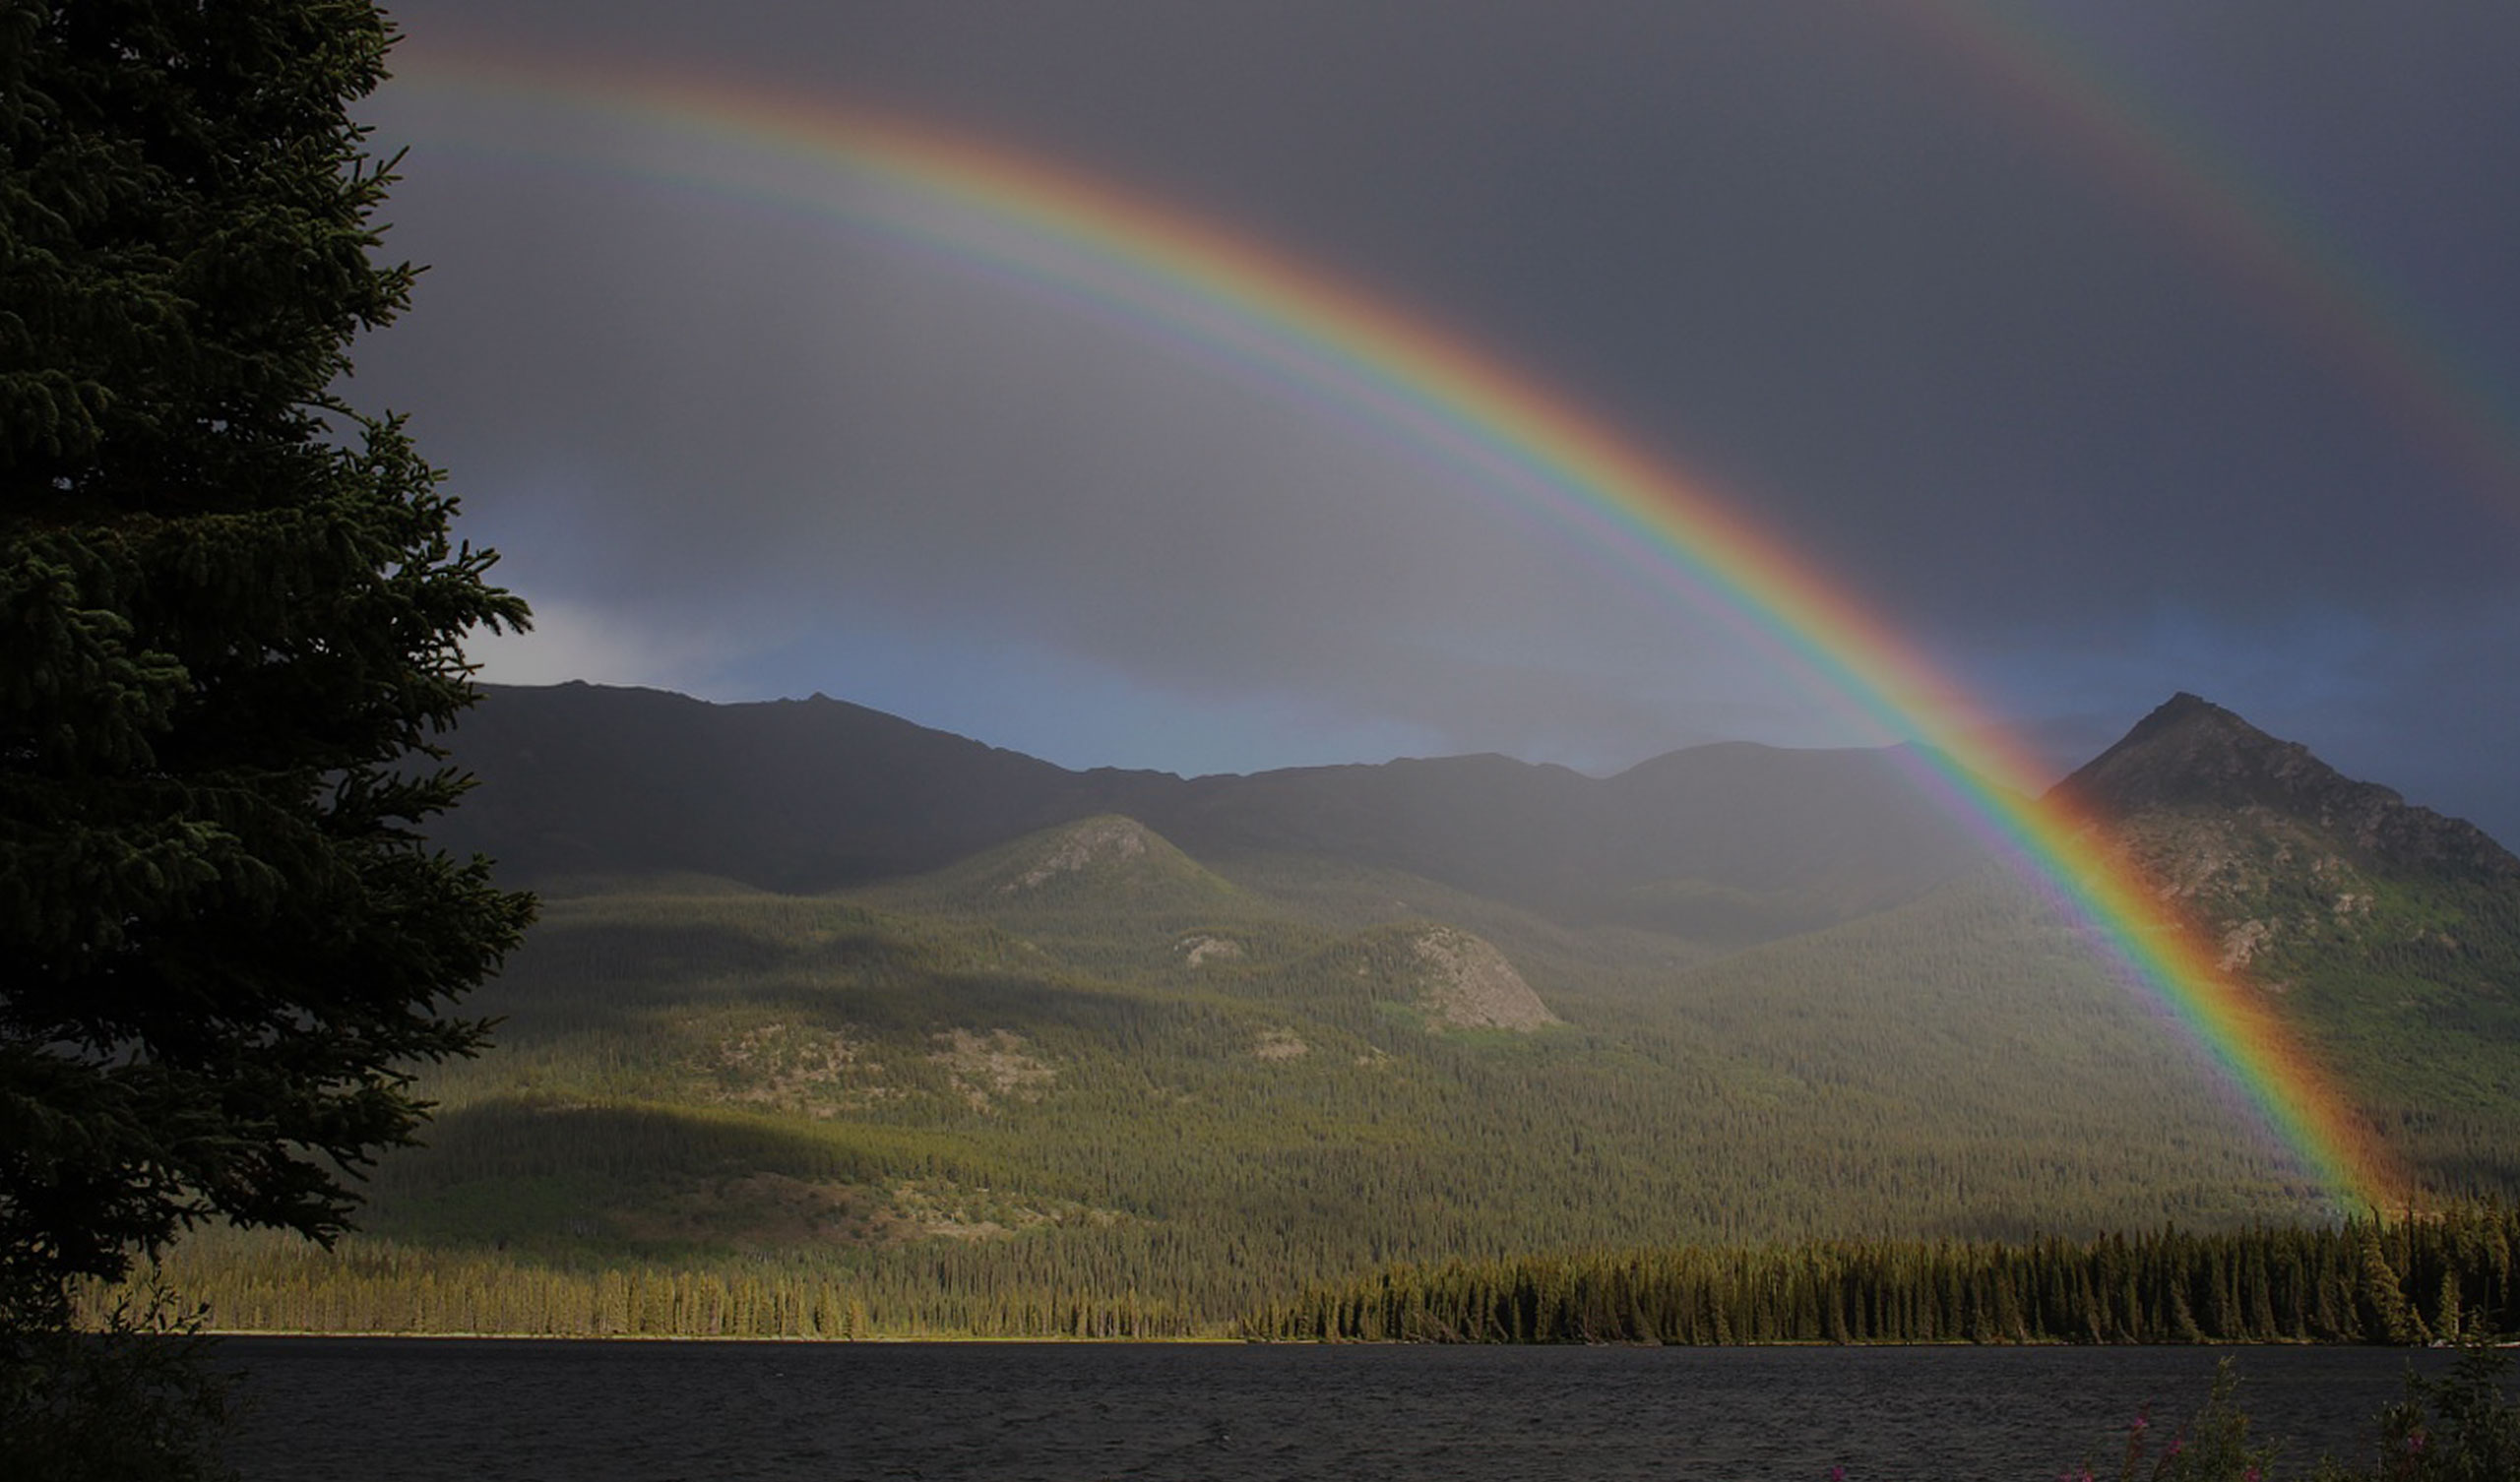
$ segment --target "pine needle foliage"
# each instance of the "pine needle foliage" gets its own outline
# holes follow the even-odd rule
[[[1732,1248],[1689,1247],[1543,1254],[1503,1261],[1395,1266],[1364,1279],[1322,1287],[1243,1322],[1246,1336],[1312,1340],[1545,1343],[2194,1343],[2316,1342],[2417,1344],[2520,1329],[2520,1212],[2484,1201],[2403,1219],[2352,1219],[2333,1226],[2273,1226],[2207,1234],[2176,1229],[2077,1240],[2051,1236],[2017,1242],[1863,1240]]]
[[[408,1142],[424,1113],[408,1069],[477,1049],[485,1026],[450,1010],[519,941],[533,902],[425,845],[416,829],[463,790],[433,740],[474,697],[459,641],[472,629],[522,626],[525,605],[484,579],[494,557],[452,536],[456,509],[395,416],[362,414],[339,396],[352,340],[405,308],[414,270],[374,261],[393,160],[374,158],[348,107],[380,83],[393,31],[366,0],[0,0],[0,1318],[29,1331],[59,1315],[66,1280],[123,1275],[135,1255],[216,1216],[332,1239],[356,1203],[346,1182],[383,1148]]]

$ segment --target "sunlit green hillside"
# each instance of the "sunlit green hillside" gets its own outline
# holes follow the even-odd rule
[[[2330,1212],[2225,1100],[2188,1049],[2103,972],[2034,895],[1991,872],[1852,925],[1722,957],[1630,929],[1574,930],[1495,905],[1445,917],[1457,894],[1385,871],[1315,877],[1293,890],[1283,863],[1238,882],[1197,864],[1134,822],[1102,817],[1028,838],[933,876],[852,895],[786,896],[686,876],[555,895],[532,943],[478,1005],[503,1019],[496,1053],[431,1075],[441,1105],[428,1148],[391,1158],[375,1181],[366,1247],[562,1273],[761,1261],[822,1273],[884,1329],[1061,1330],[1080,1301],[1131,1302],[1162,1329],[1210,1326],[1286,1291],[1385,1264],[1581,1247],[1876,1234],[2012,1235],[2179,1224],[2212,1227]],[[1510,1029],[1461,1007],[1530,999],[1543,1011]]]

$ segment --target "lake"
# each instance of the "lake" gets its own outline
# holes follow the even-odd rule
[[[2364,1348],[1553,1348],[1270,1345],[710,1343],[261,1337],[229,1339],[222,1350],[253,1403],[233,1454],[247,1477],[266,1481],[517,1479],[521,1482],[841,1482],[845,1479],[1703,1479],[1708,1482],[1824,1482],[1841,1465],[1848,1482],[2047,1482],[2085,1459],[2114,1477],[2129,1420],[2148,1408],[2161,1439],[2204,1402],[2218,1356],[2235,1351],[2257,1434],[2290,1438],[2285,1458],[2303,1465],[2325,1451],[2362,1459],[2378,1409],[2401,1396],[2408,1364],[2440,1373],[2451,1354]]]

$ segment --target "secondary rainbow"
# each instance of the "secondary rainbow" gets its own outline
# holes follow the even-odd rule
[[[507,65],[408,48],[397,55],[397,91],[444,111],[447,143],[577,169],[610,168],[871,229],[1082,300],[1201,344],[1429,450],[1476,476],[1485,493],[1538,511],[1704,605],[1799,668],[1822,695],[1866,718],[1881,735],[1920,744],[1935,790],[1989,830],[2099,939],[2125,978],[2176,1021],[2328,1195],[2352,1207],[2399,1205],[2406,1189],[2391,1161],[2302,1045],[2218,968],[2203,943],[2165,912],[2087,821],[2037,800],[2037,772],[1977,706],[1874,614],[1748,520],[1717,490],[1646,454],[1619,433],[1460,336],[1255,241],[1046,160],[908,120],[689,78]],[[687,154],[612,158],[599,144],[555,143],[547,127],[521,132],[527,115],[673,139]]]
[[[2520,407],[2399,292],[2272,185],[2242,168],[2237,159],[2103,54],[2031,7],[1986,5],[1977,0],[1904,0],[1894,8],[2033,124],[2184,239],[2237,294],[2257,302],[2272,324],[2310,346],[2439,464],[2505,520],[2520,520]]]

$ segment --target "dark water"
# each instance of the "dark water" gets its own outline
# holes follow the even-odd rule
[[[1776,1348],[1696,1349],[1028,1344],[891,1345],[252,1338],[226,1346],[255,1403],[233,1456],[249,1478],[592,1482],[986,1478],[996,1482],[1136,1478],[1725,1479],[1822,1482],[1841,1465],[1849,1482],[2047,1482],[2087,1458],[2113,1477],[2131,1417],[2149,1407],[2158,1439],[2205,1400],[2218,1352],[2210,1349]],[[2376,1349],[2237,1349],[2244,1406],[2298,1467],[2326,1451],[2360,1459],[2379,1407],[2400,1397],[2409,1362],[2438,1373],[2450,1356]]]

